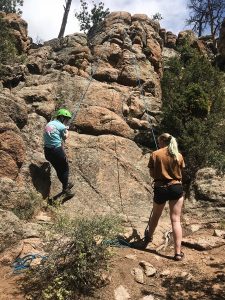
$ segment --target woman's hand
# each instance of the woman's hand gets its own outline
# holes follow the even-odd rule
[[[69,135],[69,131],[67,129],[64,134],[64,140],[66,140],[67,139]]]

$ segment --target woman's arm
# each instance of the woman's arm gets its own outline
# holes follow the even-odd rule
[[[153,179],[154,177],[154,162],[153,155],[151,155],[150,158],[148,165],[150,173],[150,175]]]

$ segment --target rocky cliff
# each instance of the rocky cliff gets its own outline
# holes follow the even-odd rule
[[[178,37],[161,29],[158,23],[150,19],[145,15],[131,15],[126,12],[115,12],[110,14],[102,24],[87,36],[83,34],[73,34],[60,39],[54,39],[39,45],[30,44],[26,29],[28,25],[16,15],[5,16],[18,37],[18,46],[21,52],[27,53],[27,57],[23,63],[5,67],[7,71],[0,79],[0,102],[1,112],[0,135],[0,207],[4,210],[22,211],[29,208],[42,198],[46,200],[49,195],[57,194],[60,190],[59,182],[54,172],[44,158],[42,135],[44,126],[56,109],[66,107],[77,115],[71,126],[71,134],[66,146],[71,168],[70,177],[74,184],[75,196],[63,205],[69,214],[86,214],[107,213],[119,215],[132,227],[139,228],[146,224],[152,204],[152,188],[147,166],[150,151],[155,149],[152,131],[157,129],[161,119],[161,93],[160,80],[163,74],[163,59],[177,54],[174,49],[177,44],[182,43],[184,36],[188,34],[193,37],[193,43],[207,55],[212,54],[210,47],[205,41],[199,41],[190,33],[181,33]]]

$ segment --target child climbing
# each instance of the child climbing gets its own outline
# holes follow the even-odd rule
[[[66,126],[71,118],[72,116],[68,110],[64,109],[59,109],[56,114],[54,120],[50,121],[45,127],[44,134],[44,151],[45,157],[52,165],[56,171],[58,178],[62,184],[62,193],[70,197],[74,196],[74,194],[71,190],[73,186],[73,183],[68,181],[69,175],[69,169],[68,160],[64,151],[63,144],[68,137],[69,133]]]
[[[174,240],[174,249],[175,251],[174,260],[182,260],[184,255],[181,251],[182,229],[180,220],[183,203],[182,171],[185,166],[182,155],[178,151],[178,146],[175,138],[167,133],[165,133],[159,136],[158,141],[160,149],[152,153],[149,163],[150,174],[154,181],[154,194],[152,214],[149,220],[148,228],[145,235],[145,248],[148,243],[152,241],[153,234],[157,226],[160,217],[167,201],[169,201],[170,216]]]

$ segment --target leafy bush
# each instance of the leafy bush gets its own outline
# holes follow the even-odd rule
[[[0,29],[1,27],[0,34],[0,65],[3,64],[13,62],[17,55],[17,51],[15,45],[15,40],[5,20],[1,17],[0,18]]]
[[[6,13],[16,13],[21,14],[22,12],[19,7],[23,6],[23,0],[1,0],[0,5],[0,11],[2,11]]]
[[[49,254],[48,258],[41,267],[37,268],[30,272],[25,280],[26,282],[25,288],[32,297],[32,299],[72,299],[80,293],[86,294],[91,293],[97,288],[104,284],[102,276],[102,272],[107,270],[110,254],[108,250],[108,244],[103,242],[115,237],[120,229],[120,223],[118,219],[106,217],[97,217],[91,220],[81,219],[71,221],[65,218],[59,217],[54,228],[54,238],[49,242],[47,251]]]
[[[20,193],[14,208],[12,209],[13,213],[21,219],[24,220],[28,220],[32,218],[37,211],[41,208],[42,204],[42,199],[41,195],[36,192],[31,190],[29,193],[21,195]]]
[[[90,12],[89,11],[87,2],[84,0],[80,0],[81,6],[81,11],[75,13],[75,17],[77,18],[80,23],[80,30],[84,32],[88,32],[91,28],[97,25],[104,20],[105,17],[110,13],[108,8],[106,9],[104,9],[104,4],[103,2],[99,2],[97,5],[93,0],[92,2],[93,6]]]
[[[199,168],[207,166],[213,166],[221,171],[225,171],[225,125],[224,118],[225,108],[224,85],[224,77],[222,73],[214,67],[208,59],[192,48],[186,43],[180,50],[181,55],[180,58],[173,58],[168,63],[168,67],[164,73],[164,77],[162,81],[163,101],[163,107],[164,117],[162,123],[162,130],[170,133],[175,136],[178,140],[180,148],[185,156],[188,177],[193,177],[195,173]]]

